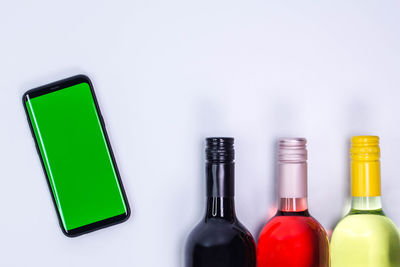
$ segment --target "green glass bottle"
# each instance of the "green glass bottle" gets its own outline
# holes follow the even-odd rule
[[[380,198],[381,194],[380,177],[380,159],[379,138],[375,136],[358,136],[352,138],[351,157],[352,201],[351,211],[338,224],[334,230],[331,241],[331,267],[400,267],[400,238],[398,229],[392,221],[383,212]]]

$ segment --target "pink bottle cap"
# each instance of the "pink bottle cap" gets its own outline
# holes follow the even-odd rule
[[[306,144],[307,142],[305,138],[280,138],[278,145],[278,198],[307,198],[307,153]]]

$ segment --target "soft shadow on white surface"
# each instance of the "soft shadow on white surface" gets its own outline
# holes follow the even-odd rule
[[[294,1],[215,1],[191,2],[178,0],[166,1],[67,1],[59,2],[40,0],[3,3],[0,9],[0,31],[2,38],[0,53],[1,88],[0,121],[3,127],[0,133],[0,166],[1,174],[0,197],[1,219],[0,266],[7,266],[75,266],[155,266],[174,267],[182,265],[185,237],[204,214],[204,137],[216,135],[234,136],[236,140],[236,206],[238,217],[256,238],[274,203],[276,138],[282,136],[303,136],[308,139],[309,159],[309,204],[311,214],[329,230],[342,215],[348,194],[348,142],[352,134],[377,134],[381,136],[382,164],[382,187],[384,211],[400,226],[400,201],[398,171],[400,140],[399,98],[400,36],[398,31],[400,3],[393,1],[336,2]],[[133,212],[131,218],[125,223],[73,239],[65,238],[60,231],[54,209],[21,103],[24,90],[80,73],[92,78],[121,174]]]

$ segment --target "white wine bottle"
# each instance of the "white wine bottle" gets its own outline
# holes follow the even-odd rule
[[[352,204],[351,211],[338,224],[334,230],[331,241],[331,267],[400,267],[400,238],[398,229],[392,221],[383,213],[381,202],[380,169],[380,158],[379,137],[375,136],[357,136],[352,138],[351,151],[351,170]]]

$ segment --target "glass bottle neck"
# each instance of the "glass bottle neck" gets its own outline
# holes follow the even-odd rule
[[[379,197],[381,194],[380,164],[380,160],[360,160],[352,159],[351,164],[351,179],[352,197]]]
[[[226,163],[214,163],[206,162],[206,173],[207,193],[207,197],[234,197],[234,162]]]
[[[283,162],[279,162],[278,167],[278,211],[285,212],[303,212],[308,209],[307,196],[307,162],[297,162],[293,163]]]
[[[381,198],[380,196],[370,197],[352,197],[351,210],[368,211],[380,210],[382,209]]]
[[[351,212],[364,211],[381,211],[382,207],[381,200],[380,167],[380,163],[379,159],[374,158],[370,159],[361,158],[361,160],[359,155],[355,154],[352,159],[351,164],[351,177],[352,195]]]
[[[305,197],[301,198],[280,198],[278,204],[278,211],[285,212],[303,212],[307,210],[308,208],[307,198]]]
[[[223,219],[231,222],[235,220],[236,218],[234,203],[234,198],[232,197],[207,197],[206,212],[206,214],[205,218],[207,222],[208,219]]]
[[[206,216],[206,220],[215,218],[222,219],[229,221],[234,221],[236,217],[235,213],[234,198],[234,162],[225,163],[221,163],[207,162],[206,167],[207,193]]]

